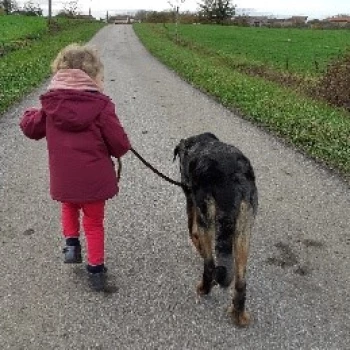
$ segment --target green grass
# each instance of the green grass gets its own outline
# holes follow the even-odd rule
[[[43,17],[17,16],[7,16],[3,15],[5,16],[0,16],[0,43],[8,43],[15,40],[19,40],[34,36],[39,36],[47,32],[47,20]]]
[[[4,112],[10,106],[42,82],[42,80],[50,75],[50,64],[60,50],[65,46],[73,42],[87,42],[104,24],[99,22],[71,21],[61,22],[61,30],[54,34],[45,33],[40,39],[32,41],[27,45],[7,54],[0,59],[0,113]],[[15,17],[13,16],[0,16],[0,26],[4,17]],[[26,19],[31,17],[21,18],[25,27]],[[38,22],[42,22],[42,18],[37,18]],[[32,33],[27,32],[27,35]]]
[[[229,108],[239,109],[244,117],[262,126],[291,143],[312,157],[341,172],[346,176],[350,176],[350,113],[329,106],[322,102],[313,100],[292,90],[267,81],[262,78],[248,76],[229,67],[218,60],[216,55],[211,55],[204,51],[193,50],[190,46],[176,45],[159,26],[139,24],[133,26],[137,34],[149,51],[195,86],[205,91],[216,98]],[[185,29],[181,28],[181,33],[193,29],[198,37],[202,27],[205,33],[210,32],[209,26],[189,26]],[[205,48],[209,40],[210,49],[214,48],[207,35],[202,35],[203,41],[198,42]],[[219,31],[227,29],[230,33],[231,27],[224,27]],[[246,45],[250,46],[249,40],[246,36]],[[250,33],[254,36],[254,28]],[[218,43],[218,50],[222,49]]]
[[[181,39],[188,41],[195,45],[201,45],[207,48],[228,56],[237,61],[246,61],[252,63],[267,65],[279,70],[286,71],[288,66],[288,71],[298,74],[316,75],[324,70],[330,59],[335,58],[342,54],[350,44],[350,30],[310,30],[291,28],[280,29],[272,28],[261,28],[209,25],[183,25],[179,27],[179,32]],[[168,25],[168,31],[174,33],[174,26]]]

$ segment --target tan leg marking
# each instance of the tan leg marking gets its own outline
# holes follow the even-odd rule
[[[236,324],[240,326],[247,326],[250,322],[250,315],[245,309],[246,279],[246,269],[248,260],[250,237],[254,219],[252,208],[247,203],[243,201],[240,207],[240,213],[237,219],[234,239],[233,243],[234,255],[234,267],[235,271],[234,288],[233,302],[230,308],[230,312]]]

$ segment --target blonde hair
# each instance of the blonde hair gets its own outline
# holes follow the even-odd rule
[[[79,69],[83,71],[87,74],[94,80],[98,75],[103,73],[103,65],[98,54],[96,50],[91,47],[84,45],[80,45],[76,43],[73,43],[61,50],[51,65],[52,71],[54,73],[61,69]]]

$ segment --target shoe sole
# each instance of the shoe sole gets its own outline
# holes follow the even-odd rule
[[[89,274],[88,278],[90,287],[92,291],[97,292],[101,292],[105,291],[106,285],[106,277],[103,272],[103,275],[99,281],[94,280],[92,275],[94,274]]]
[[[67,264],[78,264],[82,263],[82,259],[78,259],[76,260],[65,260],[64,263]]]

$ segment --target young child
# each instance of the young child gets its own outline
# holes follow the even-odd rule
[[[63,250],[65,263],[82,263],[80,236],[80,212],[82,212],[82,222],[87,244],[87,269],[90,283],[93,290],[100,291],[104,290],[106,269],[104,263],[104,212],[106,200],[118,194],[118,177],[111,157],[120,158],[131,148],[130,142],[115,112],[115,107],[110,98],[103,94],[103,66],[98,55],[91,47],[71,44],[59,53],[52,65],[54,75],[47,92],[40,96],[41,108],[32,108],[25,111],[20,124],[21,129],[27,137],[37,140],[46,137],[49,159],[50,181],[50,194],[53,199],[61,202],[61,219],[63,234],[66,240],[66,246]]]

